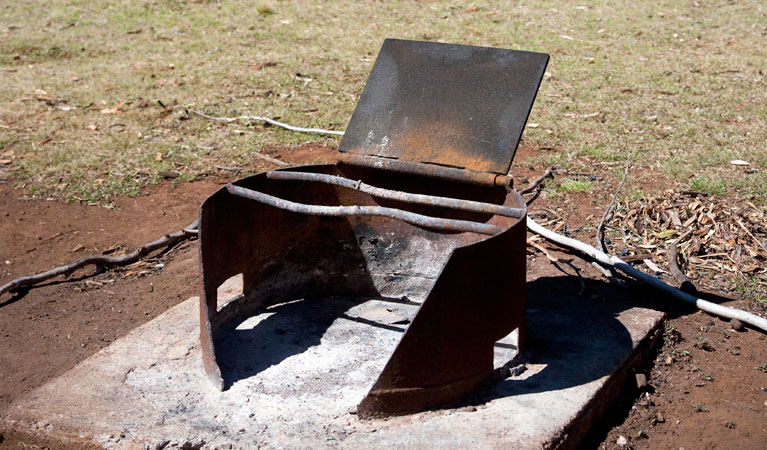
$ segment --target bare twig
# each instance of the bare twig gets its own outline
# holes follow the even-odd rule
[[[586,288],[584,280],[581,274],[579,269],[573,264],[571,259],[569,260],[562,260],[560,261],[572,268],[578,277],[580,284],[580,290],[578,294],[579,296],[583,294],[584,293]]]
[[[289,166],[290,164],[286,162],[280,160],[257,152],[252,152],[251,155],[255,157],[271,163],[280,166]]]
[[[296,127],[267,117],[254,115],[247,115],[232,117],[219,117],[206,114],[200,111],[183,108],[192,113],[207,119],[222,122],[233,122],[241,120],[248,121],[260,121],[289,130],[298,132],[322,134],[337,135],[341,136],[345,133],[342,131],[329,130],[316,128],[310,128]]]
[[[214,168],[221,170],[232,172],[233,172],[233,176],[237,176],[243,169],[239,167],[235,167],[223,166],[218,165]]]
[[[762,242],[757,239],[743,224],[740,220],[737,220],[738,225],[759,245],[763,250],[767,251],[767,249],[762,243]]]
[[[599,250],[605,253],[606,249],[604,242],[604,226],[613,218],[613,207],[619,193],[626,181],[630,166],[631,154],[629,151],[626,161],[626,165],[622,179],[614,193],[611,201],[604,213],[597,228],[597,235],[596,237]]]
[[[359,191],[375,197],[411,203],[421,204],[489,214],[496,214],[514,218],[522,218],[525,213],[524,209],[508,207],[503,205],[444,197],[410,193],[376,187],[364,183],[360,180],[356,181],[338,176],[306,172],[282,171],[273,171],[266,174],[267,178],[279,180],[308,181],[325,183]]]
[[[392,208],[373,206],[336,206],[310,205],[293,202],[256,191],[229,184],[226,188],[230,194],[257,201],[278,208],[303,214],[340,217],[360,215],[389,217],[399,219],[416,225],[450,231],[471,232],[489,235],[493,235],[503,231],[503,227],[490,224],[461,220],[432,217]]]
[[[613,195],[610,203],[604,213],[597,228],[596,239],[599,250],[604,252],[606,249],[604,242],[604,226],[612,219],[614,212],[613,207],[618,195],[626,181],[630,166],[631,152],[627,157],[625,170],[622,179]],[[604,267],[594,260],[591,264],[600,271],[611,283],[624,284],[616,278],[614,271],[611,267]]]
[[[767,333],[767,319],[758,316],[741,310],[720,305],[701,299],[686,293],[667,284],[655,277],[644,273],[626,263],[616,256],[612,257],[585,243],[555,233],[539,225],[528,216],[527,221],[527,226],[530,231],[562,246],[577,250],[599,262],[603,265],[613,267],[636,280],[642,281],[664,292],[681,301],[711,314],[730,319],[737,319]]]
[[[166,235],[142,246],[132,252],[125,255],[117,256],[95,255],[79,259],[69,264],[56,267],[44,272],[29,276],[19,277],[0,287],[0,295],[7,292],[16,291],[21,288],[39,284],[60,275],[68,276],[79,269],[91,265],[100,266],[106,268],[129,265],[137,261],[141,258],[161,248],[169,246],[198,234],[198,221],[196,220],[177,232]]]
[[[531,192],[544,182],[548,178],[553,178],[553,171],[551,167],[545,171],[543,175],[533,181],[531,185],[519,191],[518,190],[519,194],[526,194]]]
[[[566,260],[558,258],[552,255],[542,246],[532,239],[538,237],[533,235],[533,238],[527,240],[526,243],[544,254],[551,264],[564,274],[569,275],[560,265],[561,264],[569,266],[576,274],[579,280],[581,288],[578,295],[582,295],[586,288],[584,280],[578,268],[573,264],[571,259]]]
[[[697,291],[693,284],[680,268],[678,262],[678,250],[675,243],[672,242],[668,244],[668,260],[671,273],[678,283],[679,283],[680,289],[691,294]]]
[[[553,256],[542,246],[534,241],[528,240],[526,245],[530,245],[544,254],[550,262],[555,263],[561,261],[557,258]]]

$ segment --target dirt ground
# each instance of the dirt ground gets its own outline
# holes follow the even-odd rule
[[[767,347],[764,334],[750,329],[734,331],[728,322],[676,305],[673,301],[647,290],[648,305],[666,312],[669,318],[662,348],[638,377],[639,388],[627,390],[623,399],[617,399],[613,420],[593,430],[589,448],[760,448],[767,438]],[[77,272],[68,280],[56,279],[28,291],[0,297],[0,413],[13,405],[13,400],[57,376],[125,334],[198,292],[198,265],[196,241],[188,241],[137,264],[86,277],[93,269]],[[124,252],[191,223],[203,198],[228,181],[232,174],[224,174],[173,187],[169,181],[137,197],[116,199],[116,210],[45,200],[31,200],[5,182],[0,184],[0,283],[91,254]],[[530,206],[531,216],[556,213],[567,225],[560,231],[593,243],[593,228],[601,215],[610,192],[591,191],[537,198]],[[0,430],[0,449],[63,447],[40,436],[25,436],[11,430]],[[292,151],[282,150],[273,155],[295,163],[332,160],[333,149],[306,147]],[[544,167],[524,164],[532,149],[521,147],[513,171],[519,188],[543,172]],[[738,295],[733,292],[710,293],[709,299],[764,314],[763,305],[747,299],[727,300]],[[551,264],[540,251],[528,248],[528,271],[551,270]],[[577,257],[552,250],[552,255],[571,260],[584,278],[599,278],[599,273]],[[572,269],[561,274],[577,290],[581,283]],[[587,283],[582,295],[596,295]],[[648,185],[664,181],[645,177]],[[631,284],[630,289],[646,289]]]

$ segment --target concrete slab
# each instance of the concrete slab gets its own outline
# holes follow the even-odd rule
[[[222,369],[231,388],[224,392],[216,391],[203,376],[198,340],[197,298],[189,299],[127,335],[47,385],[16,401],[4,419],[7,426],[64,440],[90,438],[106,448],[475,448],[572,448],[578,444],[592,422],[601,417],[625,378],[659,340],[663,313],[594,297],[584,298],[555,287],[557,280],[541,278],[528,283],[529,352],[525,371],[502,380],[467,403],[452,408],[383,420],[360,421],[353,411],[379,374],[417,307],[381,299],[332,299],[300,301],[282,305],[245,321],[225,339]],[[498,346],[497,365],[507,361],[513,345]],[[227,287],[231,293],[238,288],[234,283]]]

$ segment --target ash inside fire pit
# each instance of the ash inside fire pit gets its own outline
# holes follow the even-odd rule
[[[276,403],[282,404],[294,397],[299,404],[316,395],[330,395],[338,401],[331,406],[323,401],[316,413],[342,414],[354,410],[360,399],[364,397],[383,368],[409,324],[416,314],[421,303],[404,298],[336,297],[337,298],[297,300],[273,306],[239,323],[232,329],[222,334],[219,343],[222,374],[226,383],[234,389],[248,391],[255,395],[277,395],[282,398]],[[495,347],[495,367],[499,368],[508,363],[517,355],[516,332],[497,343]],[[241,277],[235,277],[226,284],[219,298],[232,298],[232,294],[238,294],[242,287]]]

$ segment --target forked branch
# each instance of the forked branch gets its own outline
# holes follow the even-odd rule
[[[93,265],[108,268],[128,265],[157,250],[174,244],[178,242],[198,235],[198,221],[196,220],[175,233],[168,234],[156,240],[146,244],[127,254],[118,256],[95,255],[79,259],[69,264],[58,266],[46,271],[33,275],[19,277],[0,287],[0,295],[9,292],[16,291],[22,288],[39,284],[43,282],[61,275],[67,277],[77,270],[87,266]]]

